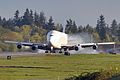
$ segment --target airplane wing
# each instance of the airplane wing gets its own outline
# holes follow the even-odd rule
[[[97,49],[99,47],[97,46],[104,45],[114,45],[116,43],[114,42],[105,42],[103,43],[87,43],[74,45],[65,45],[60,48],[62,48],[66,50],[68,49],[69,50],[73,50],[78,51],[80,47],[81,48],[85,48],[92,47],[93,49]]]
[[[99,45],[108,45],[115,44],[115,42],[105,42],[101,43],[96,43]]]
[[[98,47],[98,46],[103,45],[113,45],[116,43],[114,42],[106,42],[102,43],[87,43],[83,44],[71,45],[62,45],[60,49],[59,48],[60,52],[59,52],[60,54],[62,49],[63,49],[66,55],[67,54],[68,56],[68,51],[73,50],[77,51],[81,48],[84,48],[91,47],[96,50]],[[35,43],[27,42],[23,42],[9,41],[5,41],[5,43],[9,43],[16,44],[18,49],[20,49],[24,46],[30,46],[32,50],[40,49],[48,51],[51,51],[51,47],[49,46],[48,45],[48,44]],[[55,49],[55,48],[54,47],[54,49]],[[53,49],[53,51],[54,51],[54,50]],[[47,52],[46,51],[46,53],[47,53]]]
[[[20,44],[26,46],[32,46],[33,44],[34,43],[26,42],[22,42],[10,41],[5,41],[5,43],[16,44]]]
[[[18,49],[21,49],[23,45],[24,46],[28,46],[31,47],[32,50],[36,50],[37,48],[40,49],[46,50],[47,46],[47,44],[36,43],[28,42],[22,42],[10,41],[5,41],[5,43],[16,44]]]
[[[97,46],[106,45],[114,45],[116,43],[114,42],[104,42],[102,43],[89,43],[81,44],[79,45],[83,48],[89,47],[93,47],[93,49],[97,49],[99,47]]]
[[[89,43],[81,44],[80,43],[81,47],[85,48],[86,47],[90,47],[96,45],[96,46],[103,45],[108,45],[115,44],[115,42],[105,42],[101,43]]]

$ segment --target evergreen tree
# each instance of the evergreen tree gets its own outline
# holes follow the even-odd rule
[[[37,12],[35,10],[34,17],[34,24],[35,26],[39,26],[39,16]]]
[[[6,18],[3,18],[2,21],[2,26],[5,27],[6,26],[6,22],[7,22]]]
[[[81,24],[78,28],[78,32],[81,32],[79,33],[83,32],[83,26]]]
[[[63,28],[62,24],[59,24],[59,23],[55,25],[55,30],[62,32],[63,32]]]
[[[106,36],[106,26],[105,19],[103,15],[101,15],[99,19],[97,21],[96,31],[97,31],[100,37],[100,38],[102,41],[105,40]]]
[[[72,34],[73,33],[76,33],[77,31],[77,26],[75,22],[76,21],[73,21],[73,25],[71,29]]]
[[[2,26],[2,19],[0,15],[0,26]]]
[[[93,29],[88,23],[87,26],[85,28],[85,32],[90,33],[90,35],[93,31]]]
[[[65,29],[65,33],[69,34],[70,33],[71,33],[72,21],[71,19],[70,19],[66,21],[67,23]]]
[[[52,16],[51,15],[47,24],[48,30],[48,31],[52,30],[56,29],[55,28]]]
[[[77,26],[74,20],[73,22],[70,18],[68,21],[67,19],[67,23],[65,29],[65,33],[69,34],[72,33],[76,33],[77,31]]]
[[[19,17],[19,11],[17,10],[14,15],[14,18],[17,20]]]
[[[60,24],[60,30],[58,31],[63,32],[63,26],[64,25]]]
[[[40,26],[42,26],[44,28],[46,20],[45,15],[44,17],[44,12],[40,12],[39,23],[40,21]]]
[[[117,36],[115,37],[117,37],[120,43],[120,22],[118,25],[117,33],[116,31]]]
[[[4,19],[3,21],[4,21],[3,27],[9,29],[13,31],[14,29],[14,20],[12,19],[7,19],[9,20]]]
[[[33,23],[33,12],[34,11],[30,10],[30,15],[29,19],[31,26]]]
[[[20,26],[18,27],[22,26],[22,17],[19,17],[19,10],[17,10],[14,15],[14,26]]]
[[[23,22],[23,25],[32,25],[33,20],[32,13],[32,9],[30,12],[29,9],[26,9],[26,12],[24,14],[22,22]]]
[[[111,27],[110,27],[112,35],[115,35],[113,36],[117,35],[116,32],[118,28],[117,21],[114,19],[112,22]]]

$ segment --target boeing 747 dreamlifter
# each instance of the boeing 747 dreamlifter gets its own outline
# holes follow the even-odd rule
[[[72,50],[78,51],[80,48],[92,47],[93,49],[97,49],[98,47],[98,45],[104,45],[115,44],[115,42],[111,42],[99,43],[91,43],[79,44],[79,43],[75,45],[68,45],[68,35],[62,32],[56,31],[57,30],[53,30],[47,33],[47,43],[45,44],[38,43],[24,42],[9,41],[4,41],[7,43],[11,43],[16,44],[18,49],[20,49],[24,46],[30,46],[32,50],[40,49],[45,50],[45,53],[50,53],[48,52],[55,53],[57,49],[58,51],[59,49],[59,53],[64,53],[66,55],[70,55],[69,51]]]

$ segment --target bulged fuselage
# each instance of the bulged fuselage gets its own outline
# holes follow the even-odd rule
[[[49,32],[48,32],[47,36],[47,40],[48,44],[55,48],[61,48],[62,45],[67,45],[68,41],[68,35],[62,32],[57,31],[53,30]]]

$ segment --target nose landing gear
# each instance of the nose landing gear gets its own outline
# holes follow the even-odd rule
[[[67,48],[63,49],[61,49],[57,51],[56,51],[52,46],[50,50],[46,50],[45,53],[52,53],[50,54],[55,53],[62,53],[67,56],[70,56],[70,53],[68,52],[69,50]]]

